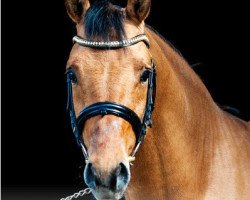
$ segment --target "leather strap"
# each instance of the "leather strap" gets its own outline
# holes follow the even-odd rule
[[[88,119],[98,115],[103,115],[101,116],[108,115],[114,115],[122,118],[129,122],[131,124],[134,131],[136,135],[136,145],[139,141],[141,132],[141,121],[137,114],[133,111],[127,107],[124,106],[113,102],[98,102],[87,107],[83,110],[80,113],[77,119],[77,126],[80,134],[82,131],[85,123]]]

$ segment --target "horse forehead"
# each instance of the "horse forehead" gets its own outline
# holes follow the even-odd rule
[[[79,49],[78,47],[73,49],[68,61],[68,66],[72,65],[78,67],[80,72],[86,73],[87,72],[98,71],[102,72],[107,69],[111,72],[122,70],[127,71],[140,70],[142,66],[148,63],[148,56],[144,54],[142,48],[144,44],[136,44],[137,48],[132,48],[113,50],[93,50],[89,48],[83,47]]]

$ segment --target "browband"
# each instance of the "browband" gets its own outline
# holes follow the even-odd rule
[[[141,41],[145,43],[148,48],[149,48],[149,40],[145,34],[141,34],[132,38],[120,41],[104,41],[106,42],[100,41],[91,41],[84,39],[79,36],[74,36],[73,38],[73,42],[75,42],[83,46],[87,47],[103,49],[114,49],[127,47],[135,44],[141,42]]]

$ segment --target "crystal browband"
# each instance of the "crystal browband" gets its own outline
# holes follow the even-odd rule
[[[145,43],[148,48],[149,48],[149,40],[145,34],[141,34],[132,38],[120,41],[104,41],[106,42],[98,41],[92,41],[84,39],[78,36],[74,36],[73,38],[73,42],[75,42],[82,46],[96,48],[105,49],[122,48],[130,46],[142,41],[143,42]]]

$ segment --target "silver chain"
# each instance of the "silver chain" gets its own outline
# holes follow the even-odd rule
[[[83,190],[78,191],[80,192],[75,193],[72,195],[65,198],[61,198],[60,200],[69,200],[76,199],[83,196],[87,194],[89,194],[93,191],[91,190],[93,189],[87,188]]]

